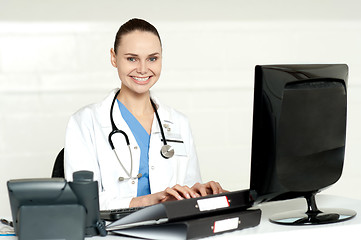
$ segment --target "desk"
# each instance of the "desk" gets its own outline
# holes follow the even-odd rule
[[[268,219],[274,214],[289,211],[305,209],[305,212],[307,207],[305,199],[302,198],[284,201],[264,203],[258,206],[262,211],[262,216],[260,225],[254,228],[246,229],[239,231],[232,232],[208,238],[203,238],[208,240],[212,239],[213,240],[225,239],[229,240],[236,239],[250,239],[254,240],[259,239],[316,239],[322,239],[326,240],[333,239],[345,239],[349,236],[349,239],[359,239],[359,233],[361,233],[361,200],[350,199],[342,197],[320,194],[316,196],[317,205],[320,209],[325,208],[344,208],[356,211],[358,215],[348,221],[332,224],[305,226],[287,226],[271,223]]]
[[[307,226],[286,226],[270,223],[268,220],[269,217],[276,213],[301,209],[306,209],[306,202],[303,198],[277,202],[264,203],[257,206],[262,210],[262,217],[260,225],[256,227],[222,234],[216,236],[205,238],[207,240],[229,240],[250,239],[254,240],[261,239],[323,239],[327,240],[332,239],[343,239],[347,238],[352,239],[359,239],[359,233],[361,233],[361,200],[350,199],[336,196],[319,194],[320,195],[316,196],[318,206],[322,211],[322,208],[345,208],[355,210],[358,214],[356,217],[348,221],[334,224]],[[96,236],[91,238],[85,238],[91,240],[107,240],[111,239],[118,240],[123,239],[130,240],[135,238],[125,238],[113,235],[109,235],[105,237]],[[0,240],[17,240],[17,237],[10,237],[0,237]]]

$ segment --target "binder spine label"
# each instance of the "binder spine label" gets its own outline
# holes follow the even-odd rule
[[[235,218],[226,219],[217,221],[214,222],[213,231],[213,233],[217,233],[232,230],[237,229],[240,222],[239,217],[235,217]]]
[[[225,208],[230,206],[229,203],[228,198],[225,196],[219,196],[221,197],[217,197],[209,198],[205,199],[197,200],[197,204],[200,211],[205,211],[212,210],[220,208]]]

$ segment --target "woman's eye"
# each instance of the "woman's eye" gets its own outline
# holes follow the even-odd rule
[[[155,57],[150,57],[149,60],[151,62],[153,62],[157,60],[159,58]]]
[[[137,60],[133,57],[128,57],[127,60],[131,62],[135,62]]]

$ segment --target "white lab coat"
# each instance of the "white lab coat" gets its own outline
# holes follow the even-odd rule
[[[71,116],[66,130],[65,151],[65,161],[64,166],[66,179],[71,182],[73,172],[81,170],[89,170],[94,172],[94,180],[98,181],[100,209],[112,209],[129,207],[131,199],[137,196],[138,179],[119,182],[119,177],[128,177],[119,163],[108,142],[108,136],[112,129],[110,119],[110,111],[111,103],[117,90],[115,88],[102,102],[84,107]],[[155,115],[153,121],[150,140],[149,153],[149,177],[151,193],[162,191],[177,184],[191,186],[197,182],[201,182],[200,170],[190,127],[187,118],[182,114],[173,109],[160,104],[156,98],[152,98],[158,107],[158,111],[168,143],[175,149],[175,155],[169,159],[161,157],[160,150],[163,144],[159,127]],[[129,127],[122,117],[116,101],[113,110],[113,116],[116,126],[127,134],[129,138],[133,160],[133,169],[132,176],[136,176],[139,171],[140,149]],[[111,137],[119,157],[128,172],[130,171],[130,162],[129,150],[122,134],[118,133]],[[170,140],[180,140],[184,143],[168,141]]]

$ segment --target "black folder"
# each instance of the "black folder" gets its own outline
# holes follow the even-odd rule
[[[242,210],[238,212],[217,215],[213,216],[203,217],[197,219],[193,219],[178,221],[167,223],[132,227],[118,230],[112,230],[113,233],[123,236],[127,236],[144,239],[171,240],[177,240],[194,239],[211,236],[228,232],[257,226],[260,222],[261,212],[258,208],[253,210]]]
[[[150,206],[142,209],[108,225],[106,230],[119,234],[135,236],[147,232],[148,239],[150,232],[156,231],[157,235],[155,239],[160,237],[158,234],[162,232],[166,234],[168,239],[170,238],[166,233],[171,230],[173,236],[177,236],[176,231],[184,238],[174,238],[177,239],[188,239],[205,236],[210,236],[219,232],[229,231],[258,225],[261,213],[260,210],[246,210],[253,205],[253,200],[249,190],[236,191],[202,197],[162,203]],[[210,226],[217,227],[215,224],[222,225],[222,221],[234,221],[238,218],[240,223],[229,229],[212,232]]]

